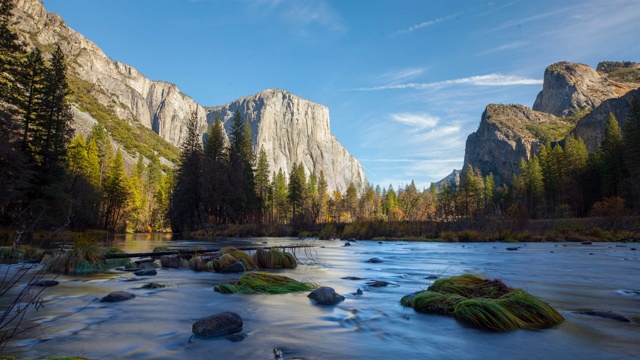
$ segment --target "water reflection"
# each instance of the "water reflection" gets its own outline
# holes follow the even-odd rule
[[[293,270],[276,271],[296,279],[333,287],[347,299],[334,307],[314,306],[304,293],[280,295],[224,295],[211,291],[215,284],[236,279],[239,275],[160,269],[157,276],[131,281],[133,274],[114,271],[88,277],[59,276],[61,284],[45,291],[45,310],[34,314],[30,320],[41,324],[8,350],[29,358],[54,354],[79,355],[94,358],[168,359],[184,358],[273,359],[272,348],[282,349],[287,359],[407,359],[428,358],[451,359],[482,358],[632,358],[639,353],[640,288],[637,282],[640,266],[637,252],[610,244],[597,244],[587,247],[576,244],[523,244],[518,251],[506,251],[507,244],[449,244],[358,241],[346,248],[341,241],[315,241],[315,252],[297,254],[304,264]],[[518,331],[506,334],[481,331],[467,327],[448,317],[419,314],[398,304],[404,294],[427,288],[433,281],[428,275],[449,276],[472,272],[503,279],[507,284],[525,289],[549,302],[568,319],[557,328],[540,331]],[[147,252],[158,246],[217,248],[223,246],[283,246],[311,242],[288,238],[232,239],[221,242],[173,241],[165,234],[136,234],[114,239],[114,243],[128,252]],[[227,310],[237,311],[244,319],[247,338],[238,344],[222,339],[188,341],[194,319]],[[636,320],[631,324],[577,314],[572,311],[583,308],[611,310]],[[95,299],[115,290],[131,291],[138,296],[134,300],[113,304],[97,303]],[[140,288],[148,281],[166,284],[168,288],[149,290]],[[371,280],[386,281],[390,286],[374,287],[366,284]],[[383,259],[381,263],[366,262],[373,257]],[[363,295],[354,295],[359,288]]]

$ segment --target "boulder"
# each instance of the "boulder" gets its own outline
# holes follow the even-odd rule
[[[134,275],[139,276],[153,276],[157,275],[157,271],[154,269],[144,269],[142,270],[141,270],[134,272]]]
[[[115,291],[100,299],[100,302],[117,302],[129,300],[135,298],[135,295],[131,293],[122,291]]]
[[[59,284],[59,282],[54,280],[40,280],[33,284],[36,286],[45,287],[49,287],[54,286]]]
[[[220,270],[220,273],[241,273],[246,271],[246,267],[245,266],[242,262],[238,261]]]
[[[194,335],[205,338],[229,335],[236,333],[242,330],[243,326],[243,321],[239,314],[232,312],[223,312],[199,319],[192,325],[192,331]]]
[[[334,305],[344,300],[344,296],[340,295],[332,288],[323,286],[311,292],[308,297],[314,301],[319,305]]]
[[[183,269],[189,267],[189,262],[185,259],[179,256],[173,256],[165,255],[160,258],[161,264],[162,267],[169,268]]]
[[[368,286],[373,287],[385,287],[391,284],[385,281],[372,280],[367,283]]]

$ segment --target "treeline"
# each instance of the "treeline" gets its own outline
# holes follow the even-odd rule
[[[620,215],[640,209],[640,100],[633,99],[630,112],[623,124],[622,132],[614,115],[610,114],[605,124],[604,139],[597,152],[588,154],[582,139],[568,136],[563,143],[552,146],[548,142],[540,149],[538,154],[527,161],[522,161],[520,167],[520,175],[514,177],[513,204],[510,210],[531,218],[557,218],[612,215]]]
[[[13,228],[21,232],[37,229],[56,229],[63,227],[78,230],[89,228],[111,230],[147,230],[167,228],[166,217],[171,179],[163,174],[158,158],[153,155],[146,165],[141,157],[127,176],[121,151],[114,152],[109,135],[100,122],[95,126],[86,140],[81,134],[73,139],[72,112],[69,100],[72,94],[68,84],[66,57],[58,46],[51,55],[41,53],[38,48],[28,49],[11,29],[13,2],[3,0],[0,8],[0,226]]]

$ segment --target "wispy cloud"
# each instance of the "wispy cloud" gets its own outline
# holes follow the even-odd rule
[[[480,52],[475,55],[478,56],[483,56],[492,54],[500,52],[518,49],[522,48],[530,44],[530,42],[526,41],[515,41],[508,43],[497,46]]]
[[[284,19],[298,27],[298,35],[309,36],[313,28],[334,33],[341,34],[345,33],[347,29],[344,19],[325,1],[318,1],[308,2],[296,1],[294,2],[286,2],[286,9],[283,14]]]
[[[393,70],[385,73],[379,76],[378,79],[381,82],[387,83],[394,84],[400,83],[409,80],[414,79],[420,76],[425,72],[425,68],[414,67],[410,68],[406,68],[397,70]]]
[[[451,15],[434,19],[425,21],[418,24],[413,25],[406,29],[397,31],[397,34],[409,33],[419,29],[435,25],[449,20],[454,18],[459,15],[457,14],[453,14]]]
[[[439,88],[458,85],[481,86],[506,86],[529,85],[541,85],[544,81],[541,79],[534,79],[511,75],[504,75],[496,73],[474,76],[463,78],[426,83],[410,83],[392,84],[370,87],[363,87],[351,89],[357,91],[373,91],[395,89],[428,89]]]
[[[428,114],[402,113],[398,113],[396,114],[391,114],[390,117],[393,121],[413,127],[418,128],[416,129],[432,128],[436,126],[441,118],[432,116]]]

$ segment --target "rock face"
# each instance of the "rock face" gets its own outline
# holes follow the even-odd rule
[[[324,106],[301,98],[283,90],[269,89],[256,94],[236,100],[226,105],[207,109],[207,121],[212,125],[217,114],[228,132],[235,112],[239,110],[243,117],[250,122],[256,153],[262,147],[266,152],[271,172],[281,168],[287,177],[294,163],[302,163],[308,177],[312,172],[318,176],[322,170],[329,185],[329,192],[335,189],[345,191],[351,182],[360,190],[366,182],[365,172],[359,162],[352,156],[346,150],[330,132],[329,109]]]
[[[243,327],[243,321],[239,314],[232,312],[223,312],[207,317],[199,319],[192,325],[192,332],[197,336],[205,338],[218,336],[229,335],[241,331]]]
[[[487,106],[482,116],[478,130],[467,137],[464,165],[471,164],[474,169],[480,169],[483,175],[493,174],[497,184],[510,183],[513,175],[519,170],[519,165],[521,158],[527,160],[536,153],[540,145],[546,140],[539,130],[549,126],[564,127],[565,131],[560,139],[570,132],[571,125],[553,115],[535,111],[521,105],[497,105],[493,104]]]
[[[545,71],[543,89],[538,95],[533,106],[533,110],[539,111],[563,117],[573,115],[576,110],[581,109],[593,110],[605,100],[622,96],[635,87],[631,85],[614,81],[604,74],[598,72],[587,65],[567,62],[559,62],[548,67]]]
[[[582,138],[589,152],[596,152],[604,139],[604,125],[611,112],[615,116],[621,129],[622,129],[630,110],[632,100],[640,101],[640,89],[636,89],[631,91],[619,98],[608,99],[603,102],[595,109],[587,115],[578,121],[573,133]]]
[[[23,39],[32,45],[51,46],[60,45],[66,56],[71,72],[92,85],[91,94],[103,104],[108,104],[121,119],[127,119],[131,122],[139,122],[144,126],[152,129],[162,137],[178,147],[184,134],[183,122],[195,110],[204,132],[205,118],[204,107],[195,103],[192,99],[180,92],[176,85],[166,82],[149,80],[133,67],[111,59],[94,43],[67,26],[59,15],[52,13],[47,13],[42,3],[37,0],[17,0],[14,13],[18,20],[16,27],[22,34]]]
[[[366,180],[362,166],[346,150],[329,131],[329,112],[326,107],[300,98],[284,91],[268,90],[233,102],[227,105],[207,110],[180,91],[176,85],[161,81],[152,81],[130,66],[109,58],[98,46],[67,26],[58,14],[47,13],[42,3],[37,0],[17,0],[14,13],[17,19],[15,27],[25,42],[45,49],[60,45],[66,56],[72,76],[87,84],[90,94],[102,104],[112,109],[119,118],[151,129],[174,146],[179,147],[186,132],[185,122],[195,111],[201,134],[206,133],[207,119],[211,124],[217,112],[228,128],[235,109],[239,108],[245,118],[251,121],[256,151],[262,146],[267,152],[271,170],[282,168],[287,176],[294,162],[302,162],[307,174],[324,172],[330,191],[336,189],[343,191],[352,181],[357,188],[362,188]],[[87,113],[74,109],[74,129],[86,135],[96,121]],[[127,158],[125,153],[125,163],[135,163],[136,154]]]
[[[604,137],[604,124],[610,112],[616,116],[621,128],[628,114],[632,99],[640,97],[640,64],[629,62],[605,62],[598,64],[598,72],[587,65],[565,62],[550,65],[545,71],[543,89],[537,97],[532,109],[519,105],[489,105],[483,114],[478,130],[469,136],[466,144],[464,165],[471,164],[474,169],[479,169],[485,176],[492,172],[497,184],[511,184],[513,174],[518,173],[520,159],[530,159],[545,141],[558,142],[570,133],[583,139],[589,152],[596,151]],[[581,114],[588,113],[575,123],[576,119],[567,116]]]

